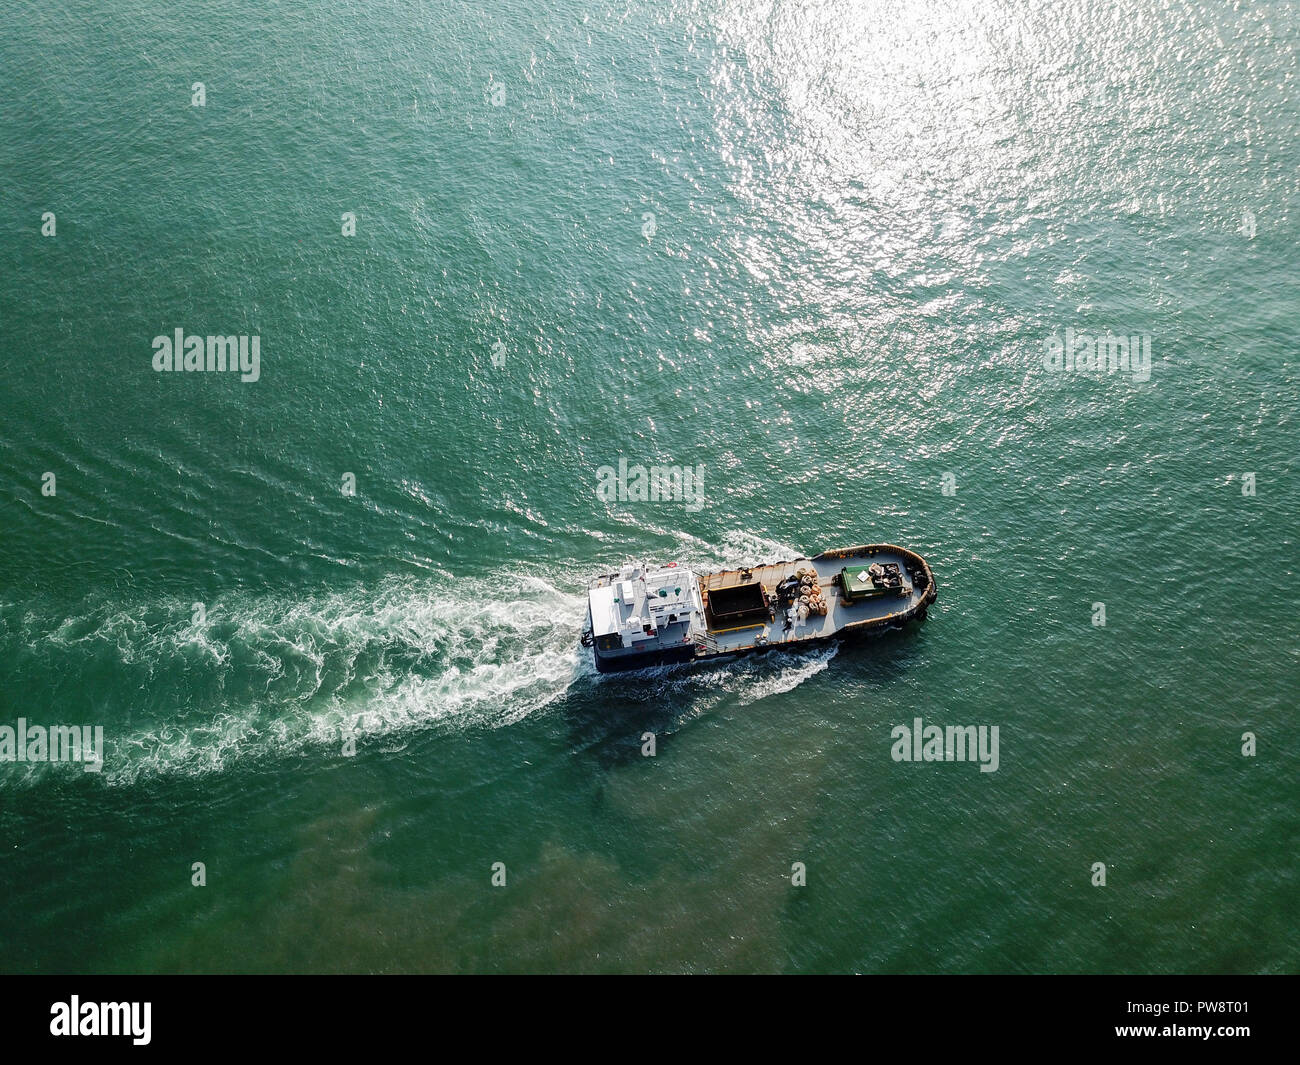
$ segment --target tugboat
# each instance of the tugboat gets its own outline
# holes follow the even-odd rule
[[[581,642],[592,649],[597,670],[607,673],[681,663],[721,662],[777,648],[810,647],[837,639],[879,634],[924,618],[938,591],[929,564],[913,551],[887,543],[846,548],[754,567],[703,573],[675,562],[659,565],[633,563],[591,580],[588,595],[588,623]]]

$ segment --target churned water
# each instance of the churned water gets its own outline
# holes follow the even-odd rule
[[[1297,510],[1298,118],[1296,5],[1284,3],[602,3],[203,0],[175,6],[11,3],[0,43],[0,726],[103,726],[103,765],[0,760],[0,967],[7,971],[460,971],[1283,972],[1300,965]],[[580,647],[586,577],[630,556],[708,564],[753,562],[877,540],[912,546],[933,564],[940,595],[924,627],[874,644],[711,669],[598,678]],[[997,770],[968,761],[897,761],[896,728],[997,726]],[[598,489],[620,462],[697,472],[698,498],[651,501]],[[246,337],[239,369],[167,370],[187,336]]]

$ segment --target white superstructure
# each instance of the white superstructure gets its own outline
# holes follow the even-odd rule
[[[616,635],[621,638],[621,646],[630,647],[649,641],[660,641],[667,644],[688,642],[693,632],[704,628],[704,616],[698,578],[689,567],[675,564],[654,568],[635,563],[626,565],[608,581],[590,590],[590,603],[592,634],[599,646],[601,638]]]

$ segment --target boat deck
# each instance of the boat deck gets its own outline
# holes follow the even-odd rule
[[[760,580],[766,592],[773,594],[778,584],[798,570],[810,568],[816,571],[828,609],[826,616],[812,615],[802,621],[795,620],[791,610],[791,628],[786,628],[784,611],[778,610],[775,620],[760,620],[730,628],[710,629],[707,656],[716,655],[751,649],[757,645],[793,645],[829,637],[848,626],[862,621],[885,621],[907,612],[924,600],[927,591],[916,588],[904,553],[878,547],[870,556],[865,553],[836,558],[798,559],[754,567],[750,570],[728,570],[700,576],[700,586],[705,595],[714,590]],[[844,567],[860,564],[864,568],[874,562],[898,564],[903,575],[905,594],[883,596],[852,604],[847,604],[835,579]]]

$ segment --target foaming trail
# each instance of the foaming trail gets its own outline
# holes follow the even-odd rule
[[[161,777],[214,775],[246,761],[307,754],[338,755],[349,732],[361,749],[369,740],[401,745],[413,729],[497,728],[515,723],[567,696],[575,682],[590,683],[604,696],[615,682],[598,676],[578,640],[585,617],[585,595],[563,591],[542,577],[500,573],[472,580],[423,576],[307,596],[234,593],[209,603],[197,617],[192,603],[176,597],[128,603],[102,598],[88,601],[72,616],[56,616],[30,604],[0,603],[0,690],[25,695],[21,710],[33,724],[103,724],[108,750],[98,779],[115,786]],[[834,648],[813,653],[767,655],[715,667],[656,670],[617,683],[652,687],[684,707],[687,720],[724,704],[743,706],[791,690],[827,666]],[[716,546],[679,535],[677,556],[701,565],[736,565],[797,556],[797,549],[738,531]],[[68,764],[0,763],[0,786],[25,786],[57,773],[81,772]]]
[[[739,701],[742,706],[751,704],[773,695],[783,694],[793,690],[815,675],[825,670],[838,652],[838,645],[832,645],[812,653],[801,656],[802,660],[786,664],[771,676],[757,678],[747,687]]]
[[[724,534],[720,549],[720,563],[728,566],[748,564],[759,565],[797,558],[806,554],[802,550],[745,530],[730,530]]]
[[[838,652],[837,644],[815,649],[785,651],[777,650],[720,664],[700,667],[690,665],[668,666],[627,674],[601,677],[598,683],[643,695],[651,694],[666,705],[680,708],[674,719],[676,727],[725,706],[744,707],[793,690],[825,669]]]
[[[714,544],[691,534],[672,529],[645,525],[640,527],[643,531],[672,540],[674,545],[667,554],[662,550],[647,551],[640,554],[664,561],[681,561],[704,567],[735,567],[745,565],[759,565],[804,556],[806,551],[744,530],[730,530],[724,533],[720,544]],[[622,560],[604,559],[607,564]]]
[[[205,616],[195,620],[190,602],[174,599],[123,606],[92,603],[74,618],[43,617],[29,607],[0,603],[0,653],[20,644],[22,665],[4,667],[5,687],[12,691],[39,686],[28,706],[67,706],[66,690],[137,691],[130,704],[98,711],[108,746],[101,779],[116,786],[158,776],[215,774],[242,760],[341,749],[348,730],[359,744],[419,727],[497,727],[513,723],[562,697],[576,678],[590,672],[577,653],[586,600],[537,577],[497,574],[476,581],[418,578],[390,582],[373,592],[359,588],[304,598],[236,594],[207,604]],[[28,784],[69,765],[0,765],[0,782]]]

